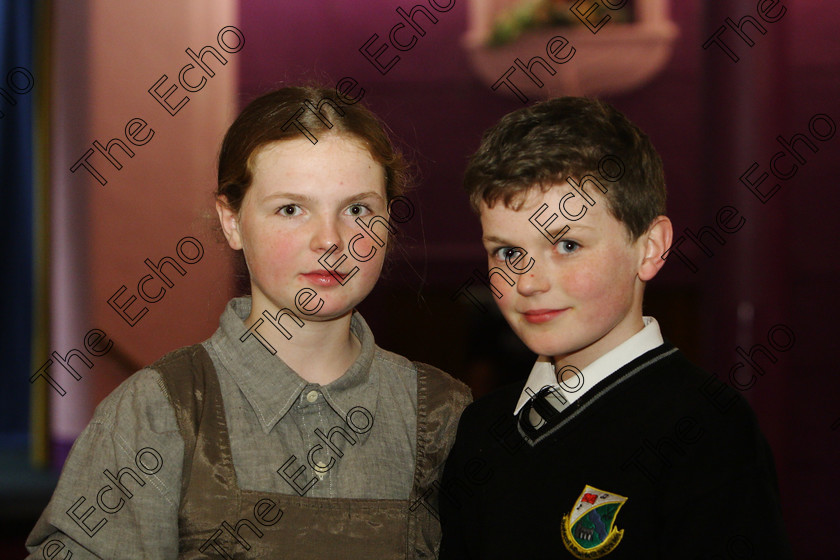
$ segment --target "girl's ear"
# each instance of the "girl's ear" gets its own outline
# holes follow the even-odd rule
[[[222,195],[217,197],[216,202],[216,209],[219,216],[220,223],[225,236],[231,248],[235,250],[242,250],[242,241],[239,226],[239,218],[238,213],[233,210],[229,205],[226,197]]]
[[[665,263],[663,256],[671,246],[673,231],[671,221],[665,216],[657,216],[649,227],[640,240],[644,243],[644,254],[637,273],[640,280],[647,282],[654,277]]]

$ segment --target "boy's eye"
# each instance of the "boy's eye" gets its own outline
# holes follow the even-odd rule
[[[296,216],[300,214],[301,210],[299,206],[295,204],[288,204],[279,208],[276,213],[283,216],[290,217]]]
[[[350,205],[347,210],[350,215],[355,216],[362,216],[366,215],[371,212],[370,208],[366,204],[359,203]]]
[[[501,247],[494,250],[492,255],[499,260],[508,260],[515,263],[522,253],[522,249],[511,247]]]
[[[580,244],[575,241],[569,240],[561,240],[557,246],[559,252],[564,254],[568,254],[572,253],[576,251],[580,248]]]

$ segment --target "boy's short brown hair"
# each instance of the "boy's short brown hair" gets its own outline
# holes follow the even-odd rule
[[[531,188],[537,185],[545,191],[569,178],[579,180],[588,174],[595,175],[607,190],[604,194],[610,213],[625,225],[633,241],[643,234],[656,216],[664,214],[666,193],[662,161],[646,134],[608,103],[594,99],[575,97],[560,97],[509,113],[484,133],[479,149],[471,158],[465,173],[464,184],[474,210],[478,212],[482,201],[491,206],[500,200],[507,206],[517,207]],[[615,168],[623,164],[623,174],[616,180],[618,173]]]

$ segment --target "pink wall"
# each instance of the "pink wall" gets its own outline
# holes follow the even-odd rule
[[[59,447],[69,445],[88,422],[97,403],[131,373],[177,347],[197,342],[211,335],[232,287],[229,256],[212,232],[214,160],[222,136],[235,111],[235,90],[239,55],[224,53],[228,59],[199,92],[189,94],[189,102],[172,117],[147,91],[164,73],[168,78],[163,91],[178,81],[179,70],[190,61],[184,49],[198,50],[209,44],[218,49],[217,34],[224,26],[237,25],[236,5],[228,1],[177,4],[161,1],[140,4],[103,2],[56,2],[55,70],[52,185],[52,349],[63,356],[77,348],[94,364],[90,370],[76,357],[71,363],[83,378],[78,381],[56,364],[50,370],[67,395],[52,394],[52,433]],[[118,302],[123,303],[130,293],[137,297],[137,282],[149,272],[143,261],[148,258],[156,263],[166,255],[175,258],[187,273],[182,277],[167,267],[174,284],[157,303],[136,302],[127,311],[133,316],[147,306],[149,312],[131,327],[106,302],[124,284],[128,291]],[[96,151],[87,163],[105,178],[105,186],[83,167],[69,171],[97,139],[104,146],[115,137],[135,153],[131,158],[117,146],[111,152],[123,169],[117,169]],[[176,254],[177,241],[190,235],[203,246],[204,254],[196,264],[185,264]],[[92,328],[103,331],[114,346],[102,356],[95,356],[84,349],[84,337]],[[147,294],[158,294],[163,284],[155,278],[146,285]],[[134,144],[126,136],[126,125],[134,118],[144,119],[131,126]],[[174,104],[184,96],[181,87],[169,101]],[[187,258],[196,258],[195,248],[184,248]],[[102,340],[93,349],[104,350],[108,341]],[[198,84],[200,72],[186,75]],[[227,35],[228,43],[235,46],[234,36]]]

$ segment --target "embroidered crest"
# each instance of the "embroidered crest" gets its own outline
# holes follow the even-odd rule
[[[624,531],[618,529],[615,525],[615,520],[621,507],[628,498],[586,485],[578,499],[572,511],[563,516],[563,541],[567,550],[579,559],[591,559],[600,558],[608,554],[616,548],[622,539]]]

